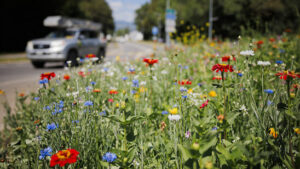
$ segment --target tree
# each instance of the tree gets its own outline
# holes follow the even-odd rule
[[[288,28],[295,32],[299,32],[300,22],[300,0],[220,0],[214,0],[213,14],[217,19],[214,23],[215,34],[224,37],[228,37],[235,38],[240,35],[243,28],[247,30],[255,30],[255,32],[266,33],[280,33]],[[209,4],[209,0],[171,0],[171,8],[175,9],[177,13],[177,18],[176,22],[177,28],[177,35],[180,35],[182,32],[187,31],[186,26],[196,26],[198,30],[208,22]],[[137,28],[146,35],[151,34],[151,27],[161,22],[164,28],[165,4],[165,0],[152,0],[140,8],[136,10],[136,14],[135,23],[137,24]],[[184,21],[184,24],[179,22]]]

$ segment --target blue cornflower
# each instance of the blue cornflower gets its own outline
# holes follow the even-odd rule
[[[73,120],[72,123],[79,123],[79,120]]]
[[[213,127],[212,130],[212,131],[217,130],[217,127]]]
[[[137,80],[133,80],[132,83],[133,83],[132,87],[137,87],[138,89],[139,85],[139,81]]]
[[[136,91],[134,90],[131,91],[132,94],[136,94]]]
[[[187,99],[188,96],[184,95],[182,97],[183,99]]]
[[[135,68],[129,68],[129,72],[135,72]]]
[[[284,62],[280,60],[276,60],[278,61],[274,61],[278,64],[282,64]]]
[[[273,105],[273,102],[269,100],[268,99],[267,104],[268,106]]]
[[[93,81],[90,82],[91,85],[95,85],[97,83]]]
[[[56,129],[57,127],[58,129],[58,123],[57,125],[54,123],[50,123],[52,124],[47,124],[47,131]]]
[[[50,106],[46,106],[45,105],[44,110],[50,110],[52,108]]]
[[[241,77],[244,75],[241,73],[236,74]]]
[[[64,106],[64,101],[60,101],[59,104],[59,108],[63,108]]]
[[[122,81],[123,79],[124,81],[128,79],[128,77],[122,77]]]
[[[106,111],[103,111],[98,114],[101,116],[105,116],[106,115]]]
[[[37,101],[41,98],[38,97],[34,97],[34,100]]]
[[[47,156],[51,156],[52,148],[50,147],[48,147],[42,150],[40,150],[40,154],[39,158],[40,160],[43,159]]]
[[[91,101],[86,101],[84,104],[84,106],[93,106],[93,102]]]
[[[45,79],[39,81],[39,84],[44,84],[48,83],[48,79],[45,78]]]
[[[184,66],[184,69],[188,69],[190,67],[188,66]]]
[[[285,53],[285,50],[283,49],[279,49],[280,54],[281,53]]]
[[[93,88],[91,86],[87,86],[86,88],[86,92],[88,92],[92,90]]]
[[[103,160],[109,162],[110,163],[116,160],[117,158],[116,154],[108,152],[103,156]]]
[[[202,83],[198,83],[199,88],[200,87],[204,85]]]
[[[104,73],[105,72],[108,72],[109,68],[103,68]]]
[[[269,89],[265,89],[264,92],[269,94],[273,94],[275,92],[273,90]]]
[[[84,58],[80,58],[79,62],[80,60],[80,63],[82,63],[86,60]]]
[[[182,87],[180,87],[180,91],[182,92],[186,92],[188,90],[186,88]]]
[[[168,114],[170,112],[166,111],[162,111],[162,115]]]

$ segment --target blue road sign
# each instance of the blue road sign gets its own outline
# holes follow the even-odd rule
[[[159,30],[158,31],[158,27],[154,26],[152,28],[152,33],[153,35],[157,35]]]

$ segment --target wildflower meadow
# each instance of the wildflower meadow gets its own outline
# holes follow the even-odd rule
[[[262,168],[276,169],[283,168],[300,168],[300,99],[299,95],[300,79],[300,37],[284,34],[280,36],[248,38],[240,37],[235,41],[203,40],[191,45],[177,45],[172,48],[161,51],[157,50],[153,55],[123,63],[118,57],[115,61],[95,64],[92,55],[79,60],[80,67],[71,67],[62,72],[42,73],[40,82],[40,87],[35,93],[19,95],[15,114],[11,113],[9,108],[5,121],[5,128],[1,133],[0,168],[18,168],[22,169],[41,168],[84,168],[88,169],[99,168],[147,168],[151,169],[196,168],[212,169],[217,168],[251,169]]]

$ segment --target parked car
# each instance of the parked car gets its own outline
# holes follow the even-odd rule
[[[99,38],[99,31],[94,29],[84,28],[79,27],[85,27],[85,25],[80,26],[76,25],[66,27],[59,23],[57,30],[50,33],[44,38],[32,40],[27,43],[26,52],[28,57],[31,61],[32,65],[36,68],[43,68],[46,62],[53,62],[61,61],[65,62],[70,60],[73,66],[78,65],[77,58],[79,57],[83,57],[88,54],[95,54],[100,59],[105,58],[106,42]],[[45,26],[45,20],[44,23]]]

